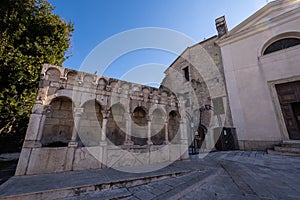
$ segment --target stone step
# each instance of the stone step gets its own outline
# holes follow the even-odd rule
[[[149,183],[156,181],[163,180],[167,178],[185,175],[192,172],[189,170],[181,170],[183,171],[172,172],[154,175],[148,176],[142,176],[129,179],[124,177],[124,178],[117,179],[114,181],[108,181],[104,182],[99,179],[99,183],[78,185],[73,187],[70,187],[50,189],[36,191],[29,192],[25,192],[20,194],[0,194],[0,199],[11,200],[20,200],[43,199],[51,200],[58,199],[64,199],[70,197],[87,194],[97,192],[102,192],[111,190],[115,190],[119,188],[130,187],[136,186]],[[124,194],[120,193],[118,197],[124,197],[129,194]]]
[[[82,199],[95,200],[100,200],[117,199],[124,199],[128,197],[132,197],[132,194],[126,189],[128,188],[120,188],[118,189],[105,191],[93,193],[84,194],[82,195],[65,198],[64,200],[78,200]]]
[[[168,178],[161,181],[156,181],[149,184],[145,184],[138,186],[126,188],[120,188],[113,190],[85,194],[64,199],[65,200],[79,200],[83,199],[96,200],[119,199],[150,199],[157,200],[176,199],[180,199],[184,197],[188,194],[197,189],[201,186],[217,177],[224,173],[224,170],[220,169],[210,169],[206,171],[194,171],[190,173],[175,177]]]
[[[267,153],[273,155],[277,155],[292,156],[300,156],[300,153],[296,153],[286,152],[277,151],[270,149],[269,150],[268,148]]]
[[[135,194],[139,197],[142,197],[142,199],[178,199],[196,188],[194,184],[198,183],[201,184],[201,181],[206,181],[209,179],[206,177],[214,177],[218,173],[201,172],[193,171],[193,172],[179,176],[165,179],[161,181],[156,181],[146,185],[144,183],[143,185],[126,188],[121,188],[107,191],[85,194],[64,199],[62,200],[72,200],[87,199],[91,200],[95,199],[99,200],[110,199],[120,199],[128,197],[133,199]],[[155,191],[158,187],[160,191],[165,191],[161,193],[156,191]],[[139,194],[142,190],[143,195]]]
[[[177,185],[174,189],[164,193],[165,194],[160,195],[155,198],[152,199],[155,200],[164,200],[169,199],[167,200],[176,199],[181,199],[186,196],[186,195],[199,188],[206,183],[212,180],[216,177],[221,175],[222,173],[225,174],[224,170],[219,169],[217,170],[211,170],[204,173],[202,172],[203,173],[200,172],[188,175],[189,177],[190,175],[189,179],[182,183]]]
[[[284,152],[295,153],[300,153],[300,148],[288,147],[279,146],[275,146],[274,149],[276,151]]]
[[[300,149],[300,140],[285,140],[287,141],[283,141],[281,145],[283,147],[298,148]]]

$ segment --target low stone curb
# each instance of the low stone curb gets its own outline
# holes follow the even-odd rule
[[[76,187],[68,187],[60,189],[47,190],[29,193],[18,194],[16,195],[12,195],[0,197],[0,199],[7,200],[22,200],[43,199],[52,200],[65,198],[70,197],[78,196],[82,194],[105,191],[110,190],[126,187],[132,187],[140,185],[149,183],[153,181],[157,181],[176,176],[182,175],[190,172],[188,169],[183,171],[175,172],[163,174],[148,176],[128,179],[120,180],[113,182],[108,182],[96,184],[78,186]]]

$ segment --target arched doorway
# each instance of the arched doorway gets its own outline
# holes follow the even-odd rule
[[[199,149],[204,145],[205,136],[206,136],[208,130],[207,129],[203,124],[200,124],[198,127],[197,131],[197,135],[195,135],[195,140],[196,144],[195,147]]]

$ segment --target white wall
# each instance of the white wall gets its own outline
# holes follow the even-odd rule
[[[237,39],[233,42],[230,41],[220,45],[222,53],[224,69],[229,96],[230,105],[232,113],[234,125],[237,129],[238,139],[246,141],[279,141],[283,139],[283,134],[279,126],[279,120],[275,113],[275,108],[268,82],[281,79],[286,79],[300,75],[300,46],[291,47],[291,48],[260,57],[260,52],[264,44],[273,37],[284,32],[295,31],[300,32],[300,18],[298,14],[296,19],[287,23],[281,24],[280,21],[272,24],[264,30],[257,29],[256,32],[249,33],[243,38]],[[234,35],[230,37],[234,38]]]

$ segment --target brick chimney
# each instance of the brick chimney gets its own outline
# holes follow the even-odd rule
[[[222,37],[222,36],[227,34],[228,32],[228,30],[226,22],[225,16],[221,16],[223,17],[220,17],[215,20],[216,28],[218,32],[218,37]]]

